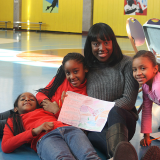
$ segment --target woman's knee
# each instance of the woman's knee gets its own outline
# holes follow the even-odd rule
[[[115,106],[110,110],[109,115],[111,114],[112,115],[118,112],[118,108],[120,107]]]
[[[125,125],[126,125],[126,117],[125,110],[119,107],[115,106],[110,110],[108,117],[108,127],[109,127],[117,123],[121,123]]]
[[[110,110],[109,115],[114,116],[116,114],[124,114],[122,113],[126,111],[125,110],[117,106],[115,106]]]

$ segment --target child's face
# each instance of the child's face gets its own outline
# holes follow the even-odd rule
[[[36,109],[37,105],[37,103],[36,99],[34,95],[28,92],[26,92],[22,94],[19,98],[18,103],[18,108],[17,106],[14,110],[19,112],[19,114],[22,114],[27,113]]]
[[[153,66],[152,62],[148,59],[150,58],[144,57],[137,57],[139,58],[135,58],[133,61],[132,65],[133,73],[133,77],[137,80],[140,85],[145,84],[145,83],[149,85],[150,86],[152,86],[153,79],[158,70],[158,66],[156,65],[157,66]]]
[[[104,41],[98,38],[97,37],[97,41],[93,41],[91,42],[92,52],[95,57],[101,62],[106,62],[110,57],[113,51],[112,40],[108,40],[110,41],[106,40]]]
[[[68,81],[75,87],[77,87],[85,81],[85,75],[88,71],[88,70],[84,68],[83,64],[78,62],[75,60],[70,60],[66,62],[64,66],[65,74]]]

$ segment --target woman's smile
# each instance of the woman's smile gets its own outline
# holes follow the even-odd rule
[[[102,58],[107,56],[108,54],[108,52],[104,52],[106,53],[98,53],[99,57],[103,57]]]

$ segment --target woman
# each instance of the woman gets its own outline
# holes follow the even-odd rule
[[[139,88],[138,84],[134,79],[132,73],[132,58],[122,54],[121,50],[118,44],[114,33],[111,28],[107,24],[101,23],[97,23],[92,26],[89,30],[85,45],[84,52],[85,59],[89,67],[89,71],[87,77],[87,94],[92,97],[107,101],[114,101],[115,105],[109,113],[107,122],[105,126],[101,132],[88,132],[88,137],[91,142],[94,146],[98,148],[110,158],[114,156],[115,149],[119,142],[124,141],[130,141],[135,133],[136,123],[138,116],[135,104]]]

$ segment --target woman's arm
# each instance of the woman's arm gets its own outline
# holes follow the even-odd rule
[[[135,105],[135,103],[137,98],[139,86],[137,81],[133,78],[132,65],[132,61],[128,61],[122,69],[124,78],[124,85],[122,97],[114,101],[117,103],[115,105],[122,108],[127,110],[131,110]],[[117,82],[118,84],[118,81]]]

